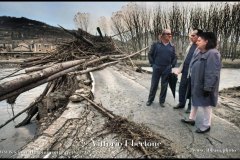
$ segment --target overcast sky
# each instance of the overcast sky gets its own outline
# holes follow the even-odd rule
[[[100,16],[104,16],[110,18],[113,12],[119,11],[123,6],[131,1],[120,2],[122,1],[116,2],[75,2],[37,2],[20,2],[14,1],[16,2],[0,2],[0,16],[24,17],[34,20],[40,21],[48,24],[54,26],[58,26],[58,24],[62,26],[67,29],[76,29],[73,19],[74,19],[74,15],[78,12],[83,12],[90,13],[91,17],[96,24]],[[150,6],[156,6],[157,3],[161,3],[165,5],[172,5],[172,2],[136,2],[141,3]],[[209,2],[197,2],[204,5],[209,4]],[[195,3],[196,5],[196,2],[185,2],[187,5]],[[183,2],[176,2],[182,4]]]
[[[57,26],[58,24],[68,29],[75,29],[74,20],[73,22],[74,15],[78,12],[86,12],[91,14],[92,18],[96,19],[102,16],[110,17],[113,11],[114,12],[120,10],[122,6],[127,4],[127,2],[0,2],[0,16],[26,17],[27,18],[43,22],[53,26]]]

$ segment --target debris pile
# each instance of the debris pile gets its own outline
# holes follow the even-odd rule
[[[6,99],[9,104],[14,104],[17,97],[22,93],[43,84],[49,82],[45,92],[39,97],[37,101],[30,105],[28,111],[29,115],[28,118],[23,121],[25,123],[20,123],[17,127],[24,125],[29,123],[31,118],[39,111],[41,111],[36,108],[43,108],[35,106],[48,106],[48,108],[51,103],[53,105],[50,110],[54,110],[56,105],[52,102],[54,101],[57,103],[63,103],[61,99],[68,98],[77,89],[80,87],[76,84],[77,81],[75,75],[80,75],[88,73],[92,71],[100,69],[104,67],[118,63],[117,57],[123,58],[125,55],[117,50],[111,37],[107,37],[95,36],[89,34],[79,29],[77,32],[71,32],[63,28],[63,30],[67,32],[73,36],[74,40],[70,42],[61,44],[54,50],[45,56],[35,57],[26,59],[21,65],[21,69],[25,69],[26,74],[24,74],[19,77],[7,82],[0,83],[0,100],[4,100]],[[38,118],[45,117],[40,115],[39,115]],[[68,102],[64,102],[65,106]],[[55,100],[57,96],[58,100]]]

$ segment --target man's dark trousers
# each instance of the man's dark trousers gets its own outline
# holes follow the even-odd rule
[[[186,100],[186,94],[188,83],[190,83],[187,78],[188,74],[188,67],[189,67],[188,65],[184,65],[183,67],[181,81],[180,80],[179,93],[179,100],[180,106],[185,106]],[[191,107],[191,101],[189,98],[189,101],[188,108]]]
[[[153,70],[151,84],[150,93],[148,99],[149,102],[153,102],[157,91],[160,78],[161,78],[161,89],[159,101],[160,103],[164,103],[166,98],[167,93],[168,81],[168,77],[171,71],[171,66],[161,66],[159,67],[153,67]]]

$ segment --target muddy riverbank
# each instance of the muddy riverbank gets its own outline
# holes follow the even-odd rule
[[[214,109],[214,114],[226,120],[240,128],[240,86],[236,86],[238,87],[233,87],[221,90],[219,94],[219,99],[220,97],[219,103],[215,110]]]

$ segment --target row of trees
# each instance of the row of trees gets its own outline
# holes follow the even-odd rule
[[[188,35],[192,28],[199,28],[205,31],[213,31],[217,36],[219,41],[218,46],[223,58],[230,58],[233,60],[240,57],[240,46],[239,42],[240,30],[240,2],[232,3],[212,2],[209,7],[198,5],[191,5],[191,2],[186,5],[176,2],[170,6],[162,5],[156,2],[156,6],[148,7],[142,3],[129,3],[118,11],[113,13],[111,19],[111,27],[109,27],[109,23],[105,17],[101,17],[98,24],[105,34],[110,33],[109,28],[113,33],[114,37],[119,40],[122,48],[130,53],[137,51],[149,45],[154,41],[156,41],[159,33],[161,33],[164,28],[171,28],[173,35],[173,42],[175,45],[177,53],[180,57],[189,43]],[[83,27],[79,26],[80,28],[84,29]]]

